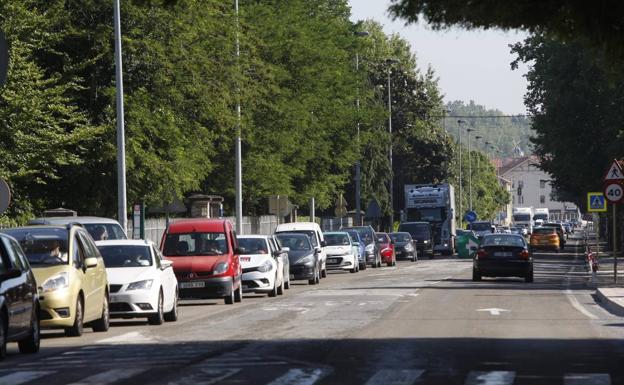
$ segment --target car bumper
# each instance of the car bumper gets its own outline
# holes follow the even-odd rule
[[[413,258],[414,254],[414,251],[410,251],[400,250],[401,251],[396,251],[396,259],[409,259]]]
[[[133,293],[111,293],[109,307],[110,315],[112,318],[127,317],[145,317],[156,312],[158,307],[158,292],[154,292],[150,290],[137,290]]]
[[[355,259],[356,259],[353,255],[349,255],[335,256],[328,255],[326,265],[328,270],[349,270],[355,268]]]
[[[561,246],[557,243],[553,243],[555,244],[531,244],[530,247],[533,250],[558,250],[560,247]]]
[[[315,267],[312,265],[290,265],[290,280],[306,280],[310,279],[315,278]]]
[[[44,294],[40,296],[40,328],[61,328],[73,326],[75,316],[77,295],[74,295],[67,289]]]
[[[366,255],[366,263],[374,264],[376,261],[376,256],[375,252],[368,252],[367,250]]]
[[[533,266],[532,261],[520,260],[508,260],[504,261],[498,260],[479,260],[481,261],[476,261],[474,265],[480,274],[484,276],[499,277],[503,277],[516,276],[523,277],[532,270]]]
[[[231,295],[233,288],[233,281],[232,277],[221,277],[217,278],[202,279],[183,281],[179,280],[179,294],[180,298],[195,298],[199,299],[212,298],[222,298]],[[203,286],[204,287],[188,287],[188,285],[201,285],[196,282],[203,282]]]
[[[275,282],[275,272],[276,271],[272,270],[268,272],[260,272],[258,271],[243,273],[242,278],[243,292],[258,293],[270,292],[274,288]]]

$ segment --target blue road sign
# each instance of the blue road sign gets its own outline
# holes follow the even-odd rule
[[[591,192],[587,194],[588,203],[587,201],[588,212],[603,212],[607,211],[606,202],[605,198],[602,192]]]
[[[477,213],[473,211],[467,211],[463,219],[470,223],[471,223],[477,220]]]

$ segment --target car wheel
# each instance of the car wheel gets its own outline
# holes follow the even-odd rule
[[[8,320],[5,320],[5,317],[3,313],[1,316],[0,314],[0,360],[3,360],[7,355],[7,329],[6,324]]]
[[[93,322],[92,326],[93,332],[104,332],[108,331],[110,323],[109,306],[108,297],[108,293],[105,293],[102,307],[102,311],[101,318]]]
[[[290,278],[288,275],[288,280],[285,282],[284,287],[284,288],[288,290],[288,288],[289,290],[291,286],[290,283]]]
[[[319,277],[323,278],[326,278],[327,276],[327,271],[328,270],[324,269],[321,272],[321,276]]]
[[[278,288],[277,294],[279,295],[283,295],[284,293],[285,285],[284,278],[283,278],[281,283],[279,287]]]
[[[320,282],[321,275],[321,271],[319,271],[321,270],[317,271],[316,279],[315,280],[315,284],[319,284]]]
[[[367,269],[367,265],[364,261],[364,263],[360,264],[360,270],[364,271],[365,270]]]
[[[73,324],[70,328],[65,328],[65,335],[71,337],[78,337],[82,335],[83,331],[83,316],[84,318],[83,310],[83,306],[82,301],[80,296],[79,296],[76,303],[75,319]]]
[[[379,259],[377,263],[377,267],[381,268],[382,266],[382,261],[381,256],[380,254]]]
[[[163,302],[164,302],[162,290],[159,293],[157,308],[157,312],[156,313],[149,316],[148,317],[148,323],[151,325],[161,325],[164,321],[164,317]]]
[[[412,257],[412,262],[416,262],[417,261],[417,257],[415,253]]]
[[[393,266],[393,262],[392,261],[388,261],[387,263],[387,267],[392,267]]]
[[[242,286],[242,281],[234,294],[234,301],[238,303],[242,302],[243,293]]]
[[[481,281],[482,277],[480,273],[479,273],[477,269],[473,268],[472,279],[472,281],[478,282],[476,281]]]
[[[526,274],[525,279],[525,283],[532,283],[534,278],[533,271],[532,269]]]
[[[172,310],[164,314],[164,320],[167,322],[173,322],[177,321],[178,317],[178,289],[176,288],[173,301],[173,305]]]
[[[434,259],[434,252],[431,252],[429,255],[430,259]]]
[[[40,347],[40,335],[39,314],[39,310],[37,304],[33,309],[33,313],[31,317],[31,321],[30,332],[29,336],[17,342],[20,353],[32,354],[38,352]]]
[[[275,297],[278,295],[277,278],[277,274],[276,274],[273,287],[271,291],[268,294],[269,297]]]
[[[313,278],[309,279],[308,281],[309,285],[315,285],[317,282],[318,269],[315,269],[314,273]]]

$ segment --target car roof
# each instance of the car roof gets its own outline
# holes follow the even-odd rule
[[[194,219],[188,219],[177,221],[170,223],[166,233],[193,232],[203,231],[210,232],[223,232],[225,229],[226,223],[230,221],[223,219],[217,219],[199,218]]]
[[[286,223],[278,225],[275,231],[278,232],[283,232],[301,230],[319,230],[320,226],[314,222],[295,222],[291,223]]]
[[[156,245],[151,241],[147,240],[140,240],[127,239],[123,240],[103,240],[95,242],[97,246],[116,246],[120,245],[137,246],[152,246]]]
[[[336,234],[345,235],[349,235],[347,231],[330,231],[328,232],[323,232],[323,234]]]
[[[430,223],[425,221],[411,221],[407,222],[401,222],[399,226],[406,224],[423,224],[430,225]]]
[[[391,232],[393,233],[389,233],[389,235],[398,235],[398,234],[411,236],[411,233],[407,232]]]
[[[62,225],[72,223],[77,223],[110,224],[115,224],[119,225],[119,222],[114,219],[101,217],[89,216],[67,216],[63,217],[42,217],[33,219],[28,222],[29,225],[40,225],[45,224],[58,225]]]
[[[263,235],[259,235],[255,234],[257,235],[237,235],[237,238],[240,239],[266,239],[270,237],[271,236]]]

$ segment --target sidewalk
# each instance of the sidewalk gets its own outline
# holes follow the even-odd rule
[[[599,245],[599,253],[600,269],[596,276],[596,281],[591,284],[596,288],[596,298],[607,310],[616,315],[624,317],[624,261],[621,256],[618,259],[618,283],[613,283],[613,257],[611,252],[603,252],[605,242],[601,241]],[[595,238],[595,233],[589,233],[590,244],[594,245],[591,240]]]

